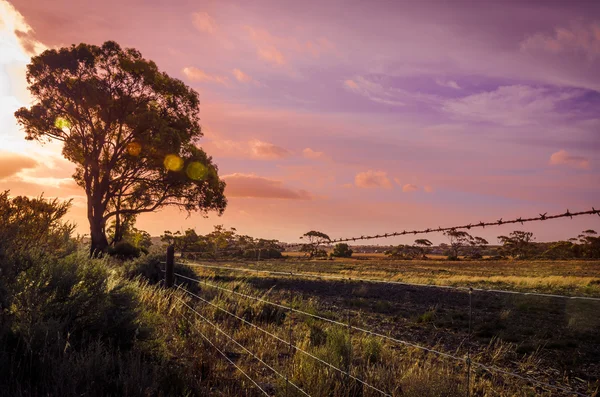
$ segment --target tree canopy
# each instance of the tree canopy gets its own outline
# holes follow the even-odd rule
[[[132,49],[122,49],[117,43],[109,41],[100,46],[85,44],[46,51],[33,58],[27,69],[27,83],[35,102],[30,108],[21,108],[14,114],[26,133],[26,139],[39,141],[56,140],[63,142],[63,156],[77,165],[74,180],[85,190],[87,198],[87,214],[90,225],[92,253],[105,251],[108,245],[106,230],[107,221],[114,217],[114,244],[121,239],[123,217],[154,211],[165,206],[176,206],[188,212],[194,211],[222,213],[227,203],[224,193],[225,183],[219,179],[217,167],[209,156],[197,145],[202,134],[199,122],[199,95],[182,82],[160,71],[154,62],[144,59],[139,51]]]
[[[308,242],[302,246],[301,250],[307,253],[311,258],[322,254],[319,249],[320,245],[331,241],[330,237],[326,234],[322,232],[318,231],[311,230],[300,237]]]

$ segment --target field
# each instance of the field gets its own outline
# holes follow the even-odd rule
[[[188,303],[249,350],[258,354],[264,361],[286,373],[310,395],[382,395],[376,391],[297,352],[230,316],[218,307],[256,323],[285,340],[291,340],[312,354],[347,371],[357,378],[391,395],[414,395],[427,396],[466,395],[466,365],[462,362],[362,332],[359,328],[462,358],[469,352],[474,362],[589,395],[597,393],[600,376],[600,302],[596,301],[475,291],[471,295],[471,335],[469,339],[469,292],[463,290],[367,282],[366,279],[391,280],[409,283],[459,286],[596,297],[600,297],[600,263],[580,261],[555,262],[547,261],[389,261],[378,255],[359,255],[354,259],[308,260],[294,254],[282,260],[251,262],[222,261],[188,262],[196,274],[188,277],[204,280],[208,284],[200,284],[198,295],[210,305],[191,296]],[[471,369],[471,395],[571,395],[475,365]],[[225,345],[227,352],[241,367],[254,374],[277,395],[296,395],[270,371],[230,343]],[[344,327],[247,298],[254,297],[351,325]],[[282,275],[218,269],[204,266],[217,266],[311,274],[313,276]],[[233,377],[242,376],[223,359],[224,367]],[[197,325],[207,330],[213,327],[200,320]],[[332,280],[326,276],[345,276],[346,280]]]

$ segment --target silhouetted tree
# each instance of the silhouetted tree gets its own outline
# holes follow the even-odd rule
[[[306,252],[311,258],[317,256],[321,256],[323,250],[319,249],[320,245],[327,243],[331,240],[327,234],[317,231],[312,230],[306,233],[299,238],[309,241],[301,247],[302,252]]]
[[[117,43],[108,41],[101,46],[84,44],[46,51],[33,58],[27,69],[28,88],[36,102],[29,108],[21,108],[14,114],[26,133],[26,139],[44,141],[49,139],[63,142],[63,156],[77,165],[73,179],[85,190],[87,198],[87,217],[90,224],[91,245],[90,254],[95,255],[107,249],[106,225],[111,218],[115,218],[115,242],[121,237],[122,217],[153,211],[165,206],[176,206],[186,211],[216,211],[220,214],[225,209],[224,183],[219,179],[216,166],[203,150],[195,146],[202,134],[199,123],[199,95],[180,81],[160,72],[155,63],[147,60],[136,49],[122,49]]]
[[[427,239],[418,239],[414,241],[414,246],[416,249],[416,254],[420,257],[424,259],[428,259],[427,258],[428,249],[434,244],[429,240]]]
[[[353,252],[353,250],[349,248],[349,245],[345,243],[339,243],[334,246],[334,247],[333,251],[331,255],[335,257],[347,258],[352,256]]]
[[[458,260],[461,254],[474,259],[481,258],[483,249],[489,242],[483,238],[471,236],[468,232],[459,230],[450,230],[443,233],[448,238],[450,243],[449,248],[449,253],[448,258],[452,260]]]
[[[532,232],[514,231],[507,236],[498,236],[499,242],[503,245],[501,252],[506,255],[520,259],[526,259],[531,257],[533,253],[533,242],[534,238]]]

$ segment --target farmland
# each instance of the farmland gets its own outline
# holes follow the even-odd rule
[[[258,302],[262,316],[259,321],[268,323],[269,330],[287,339],[289,329],[293,330],[291,337],[316,354],[353,370],[353,375],[393,395],[463,395],[466,389],[464,364],[353,330],[364,329],[463,358],[470,347],[473,361],[544,382],[557,383],[582,393],[592,393],[598,388],[600,347],[600,302],[524,295],[512,295],[474,291],[472,297],[472,332],[469,344],[469,291],[361,281],[368,279],[391,280],[409,283],[447,285],[600,297],[600,263],[589,261],[552,262],[548,261],[393,261],[366,255],[353,259],[307,260],[292,254],[284,260],[253,262],[195,262],[210,268],[191,265],[198,279],[207,280],[207,285],[200,284],[199,296],[240,315],[257,309],[256,302],[243,298],[243,294],[297,308],[331,319],[351,324],[350,333],[342,327],[294,313],[270,312],[264,302]],[[482,369],[475,369],[471,387],[474,395],[564,395],[559,392]],[[200,310],[209,310],[205,315],[222,321],[221,325],[251,351],[259,351],[265,361],[281,365],[282,371],[295,369],[284,351],[256,344],[266,342],[262,335],[247,336],[252,330],[221,313],[213,306],[199,305]],[[327,368],[318,368],[312,362],[311,373],[295,373],[296,381],[308,387],[309,394],[318,395],[334,389],[334,395],[347,395],[348,391],[339,389],[343,385],[321,384],[331,382],[318,375]],[[213,266],[293,272],[293,276],[275,276],[265,273],[217,269]],[[380,394],[362,385],[354,385],[363,393],[371,396]],[[374,362],[367,358],[369,349],[375,349],[380,361]],[[331,280],[327,276],[345,276],[346,280]],[[345,343],[353,356],[333,347],[344,350]],[[300,367],[308,364],[303,357]],[[296,352],[293,361],[301,359]],[[307,278],[298,273],[312,274]]]

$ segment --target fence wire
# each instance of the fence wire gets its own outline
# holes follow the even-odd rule
[[[198,329],[198,332],[203,339],[207,342],[221,355],[234,367],[242,373],[250,382],[254,384],[254,386],[262,392],[265,396],[270,397],[270,395],[252,378],[240,367],[236,364],[205,335],[200,331]],[[181,299],[175,295],[175,297],[179,300],[185,305],[189,308],[194,311],[194,310]],[[188,320],[191,323],[190,319],[185,316]]]
[[[523,224],[527,222],[543,221],[552,219],[581,216],[586,215],[600,215],[600,211],[592,207],[593,210],[576,212],[570,212],[568,209],[565,213],[552,215],[540,214],[536,217],[523,218],[521,217],[515,219],[507,220],[500,219],[496,221],[486,222],[481,222],[470,224],[448,227],[429,228],[421,230],[414,230],[380,234],[376,235],[370,235],[357,237],[341,238],[331,240],[327,243],[333,243],[355,241],[394,237],[396,236],[424,234],[439,232],[453,231],[461,229],[469,230],[473,228],[484,228],[487,226],[497,226],[505,224],[514,224],[518,223]]]
[[[235,271],[250,272],[292,277],[307,277],[348,281],[369,282],[373,283],[399,285],[415,287],[422,287],[448,289],[468,292],[471,291],[530,296],[536,296],[550,298],[570,299],[577,300],[600,301],[600,298],[580,296],[574,296],[528,292],[478,288],[459,286],[454,286],[430,284],[411,283],[391,280],[371,279],[360,278],[348,276],[339,276],[327,274],[275,271],[260,269],[256,269],[236,267],[210,265],[199,263],[186,263],[181,265],[192,267],[199,267],[222,270]]]
[[[236,345],[257,360],[274,373],[281,378],[291,385],[304,395],[310,397],[312,397],[293,382],[288,379],[288,378],[248,349],[224,331],[217,325],[204,316],[180,298],[176,296],[176,298],[188,308],[192,311],[204,321],[211,325],[215,330],[223,335],[230,340]],[[206,303],[210,303],[209,302],[198,296],[192,293],[181,287],[181,285],[177,285],[178,289],[188,294],[201,300]]]
[[[343,375],[347,376],[369,388],[376,391],[385,396],[393,397],[391,395],[364,381],[358,378],[328,362],[327,362],[299,347],[262,328],[211,302],[187,290],[181,289],[186,293],[200,300],[233,317],[254,328],[279,341],[289,346],[299,352],[339,372]],[[309,395],[297,386],[293,385],[305,395]],[[185,276],[177,275],[183,277]]]
[[[467,359],[426,347],[360,327],[355,326],[315,314],[310,313],[285,305],[273,302],[254,296],[241,293],[233,290],[209,283],[204,280],[195,279],[176,273],[175,276],[195,282],[250,299],[277,307],[288,310],[317,319],[344,327],[350,327],[361,332],[388,340],[392,342],[400,344],[440,356],[445,358],[463,363],[467,363]],[[583,397],[590,397],[590,396],[564,387],[547,383],[493,366],[489,366],[481,363],[471,361],[471,365],[492,372],[500,373],[506,375],[543,387]],[[270,335],[285,343],[289,343],[272,334]],[[368,386],[359,379],[347,374],[354,379]],[[331,367],[339,371],[343,371],[338,368]],[[325,364],[331,366],[329,363],[323,362]],[[384,394],[385,392],[375,389]],[[320,361],[317,357],[312,357]]]

